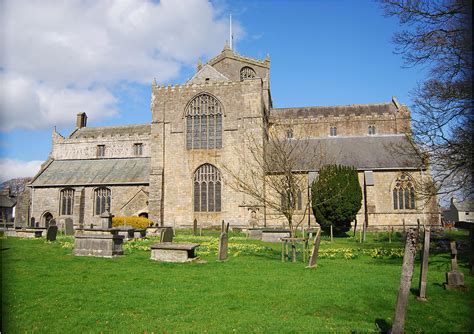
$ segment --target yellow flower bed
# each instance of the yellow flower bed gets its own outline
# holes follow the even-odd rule
[[[115,227],[126,225],[132,226],[133,228],[140,229],[144,229],[149,226],[150,226],[151,222],[150,219],[142,217],[132,216],[114,216],[112,219],[112,226]]]

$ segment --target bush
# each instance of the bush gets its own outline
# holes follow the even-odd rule
[[[321,168],[318,180],[314,181],[312,185],[312,204],[313,210],[316,220],[324,230],[328,231],[332,225],[336,234],[341,234],[349,230],[352,222],[355,218],[362,205],[362,191],[358,179],[357,170],[353,167],[334,165],[328,165]]]
[[[112,219],[112,226],[115,227],[126,225],[132,226],[133,228],[140,229],[144,229],[149,226],[150,226],[151,222],[151,220],[147,218],[134,216],[114,216]]]

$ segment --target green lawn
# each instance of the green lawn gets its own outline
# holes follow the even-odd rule
[[[215,261],[216,233],[199,239],[203,245],[198,253],[204,261],[200,263],[170,264],[151,261],[148,246],[153,240],[131,243],[126,247],[126,256],[113,259],[72,256],[72,238],[62,238],[51,244],[42,239],[32,240],[2,237],[1,242],[2,280],[2,333],[37,332],[51,333],[102,332],[136,333],[187,332],[322,332],[377,331],[377,323],[382,327],[391,325],[393,317],[401,270],[402,243],[398,240],[391,243],[374,240],[376,235],[369,235],[368,242],[361,245],[353,238],[338,238],[332,243],[323,239],[318,269],[306,269],[303,263],[284,263],[280,262],[279,245],[246,240],[242,235],[231,235],[229,261],[221,263]],[[406,327],[406,332],[433,331],[474,331],[474,278],[468,274],[465,257],[460,259],[460,267],[470,288],[468,292],[446,291],[442,285],[451,260],[448,253],[431,254],[428,276],[427,302],[416,301],[414,293],[409,299]],[[417,259],[412,288],[418,287],[419,263]],[[178,232],[177,240],[197,241],[195,237]],[[465,238],[463,232],[451,235],[457,238]]]

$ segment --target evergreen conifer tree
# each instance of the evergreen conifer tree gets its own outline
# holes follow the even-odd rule
[[[346,232],[350,229],[351,223],[355,218],[362,205],[362,191],[358,179],[357,170],[353,167],[337,165],[326,165],[321,168],[318,179],[314,181],[311,187],[312,191],[312,202],[313,212],[317,221],[321,226],[323,230],[329,230],[332,224],[334,233],[339,234]]]

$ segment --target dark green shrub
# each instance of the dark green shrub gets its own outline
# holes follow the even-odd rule
[[[312,183],[312,202],[313,212],[317,221],[325,231],[329,231],[331,224],[335,234],[341,234],[349,230],[351,226],[351,222],[355,219],[357,213],[360,209],[362,204],[362,191],[358,179],[357,171],[354,167],[335,165],[328,165],[322,167],[319,174],[319,178]]]

